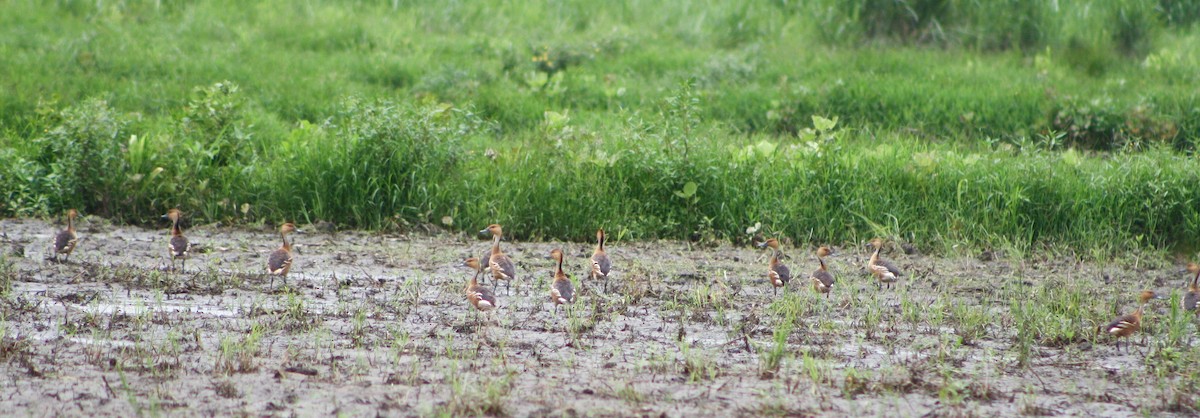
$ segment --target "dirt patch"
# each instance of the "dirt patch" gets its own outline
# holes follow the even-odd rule
[[[464,236],[413,236],[311,231],[295,236],[297,252],[288,290],[270,287],[265,272],[266,255],[280,244],[274,231],[197,226],[186,233],[198,246],[183,272],[168,271],[166,232],[83,222],[78,249],[66,264],[43,261],[55,226],[36,220],[3,220],[0,229],[10,290],[0,302],[2,314],[0,410],[38,414],[130,416],[134,414],[245,415],[589,415],[638,416],[780,415],[993,416],[997,415],[1188,416],[1197,413],[1200,351],[1195,345],[1196,320],[1170,300],[1152,304],[1131,349],[1118,351],[1107,338],[1095,337],[1095,327],[1133,309],[1134,290],[1147,287],[1170,293],[1185,276],[1161,255],[1087,265],[1068,255],[1037,254],[1017,260],[989,252],[978,257],[932,258],[894,248],[884,254],[908,273],[893,289],[881,289],[861,265],[869,256],[864,247],[843,247],[828,263],[838,280],[830,297],[815,294],[805,278],[817,266],[808,249],[784,248],[796,279],[776,297],[767,281],[765,254],[749,247],[695,247],[683,242],[609,243],[615,271],[606,294],[585,278],[591,244],[504,242],[503,248],[517,263],[518,278],[510,291],[499,287],[500,309],[481,316],[468,306],[461,292],[471,273],[457,264],[486,250],[488,241]],[[581,294],[577,304],[556,314],[548,298],[553,263],[544,257],[561,246]]]

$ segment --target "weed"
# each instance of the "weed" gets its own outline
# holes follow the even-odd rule
[[[242,394],[233,383],[227,380],[222,380],[212,382],[213,390],[220,396],[229,399],[234,399],[241,398]]]
[[[830,382],[829,377],[831,372],[828,365],[821,361],[813,357],[806,351],[801,358],[801,367],[808,377],[816,385],[824,384]],[[815,391],[816,386],[814,386]]]
[[[0,253],[0,299],[8,299],[12,291],[13,283],[17,278],[17,270],[14,264],[9,261],[6,255]]]
[[[960,344],[967,345],[972,345],[979,339],[986,336],[990,318],[986,308],[965,303],[953,303],[951,309],[951,322],[956,334],[960,339]]]
[[[773,343],[764,350],[760,349],[759,362],[759,374],[762,379],[770,379],[776,376],[787,357],[790,352],[787,346],[788,337],[792,334],[794,326],[790,318],[781,322],[774,331],[773,338]]]
[[[294,332],[303,332],[311,330],[320,325],[321,321],[319,317],[311,313],[306,307],[304,299],[296,294],[290,292],[286,294],[286,298],[284,306],[279,317],[282,329]]]
[[[1016,327],[1016,332],[1014,348],[1017,352],[1017,366],[1024,367],[1028,366],[1031,359],[1033,345],[1035,336],[1034,321],[1029,311],[1031,308],[1019,299],[1013,299],[1010,308],[1013,318],[1012,322]]]
[[[492,378],[474,373],[463,373],[459,371],[447,371],[447,381],[451,392],[450,400],[437,413],[438,415],[455,416],[467,415],[476,416],[486,415],[491,416],[501,416],[506,415],[505,399],[511,390],[514,373],[507,373],[497,378]],[[452,370],[456,370],[459,366],[455,364]]]
[[[231,375],[241,373],[249,373],[259,370],[256,361],[260,349],[259,345],[264,333],[262,326],[256,325],[251,327],[250,331],[238,338],[231,336],[223,336],[220,342],[214,370],[220,374]]]
[[[879,331],[879,328],[882,321],[882,309],[878,304],[872,303],[868,303],[860,320],[865,333],[865,337],[869,340],[875,338],[875,333]]]
[[[366,323],[366,311],[363,309],[358,309],[355,313],[351,323],[351,330],[349,336],[353,345],[360,348],[367,347],[368,342],[367,340],[369,328]]]
[[[687,376],[689,382],[693,383],[716,378],[720,374],[720,370],[717,366],[716,362],[711,353],[700,350],[685,342],[679,342],[683,363],[682,368],[683,374]]]
[[[634,386],[632,382],[626,382],[618,390],[617,388],[615,395],[624,401],[631,404],[641,404],[646,400],[645,395]]]

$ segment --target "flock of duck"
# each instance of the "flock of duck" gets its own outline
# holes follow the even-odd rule
[[[489,271],[494,283],[504,282],[506,288],[511,294],[511,283],[516,277],[515,263],[499,248],[504,231],[499,224],[491,224],[479,233],[492,235],[492,246],[481,258],[467,258],[462,265],[475,271],[465,289],[466,299],[479,312],[488,312],[499,306],[495,292],[480,283],[479,278]],[[1144,310],[1150,300],[1163,298],[1152,291],[1146,290],[1139,294],[1139,307],[1131,313],[1119,316],[1108,324],[1097,328],[1097,333],[1106,333],[1117,338],[1116,347],[1120,349],[1120,339],[1128,337],[1140,329]],[[287,235],[298,230],[291,222],[280,225],[281,246],[270,253],[267,260],[267,270],[273,288],[275,278],[280,277],[286,287],[286,277],[293,263],[292,244]],[[569,276],[563,271],[563,253],[561,249],[553,249],[548,257],[557,263],[557,268],[549,290],[550,300],[555,306],[555,313],[560,305],[573,304],[577,295]],[[168,250],[173,270],[175,261],[179,259],[184,269],[191,246],[180,225],[182,211],[171,208],[163,217],[171,222]],[[768,266],[767,277],[776,295],[779,288],[786,287],[792,278],[791,270],[780,261],[781,252],[779,240],[771,237],[757,246],[772,250]],[[880,257],[883,240],[877,238],[871,241],[874,250],[865,266],[881,285],[889,288],[903,275],[896,266]],[[52,256],[54,261],[66,261],[75,248],[78,240],[74,222],[79,213],[74,208],[66,211],[67,227],[55,235]],[[605,293],[609,275],[613,265],[605,250],[606,235],[602,228],[596,231],[597,246],[591,258],[590,281],[603,281]],[[828,246],[821,246],[815,251],[819,266],[808,278],[814,290],[828,296],[835,284],[835,276],[827,269],[824,258],[834,254]],[[1194,275],[1184,296],[1182,307],[1200,316],[1200,265],[1189,262],[1187,270]]]
[[[280,226],[281,246],[270,253],[267,262],[267,271],[271,278],[271,287],[276,277],[281,278],[286,286],[286,277],[293,263],[292,244],[286,236],[290,233],[298,231],[293,223],[289,222]],[[175,270],[175,262],[179,261],[181,269],[185,269],[188,256],[192,246],[184,234],[181,226],[182,212],[178,209],[171,209],[161,217],[171,222],[170,237],[167,247],[168,251],[168,257],[172,262],[171,271]],[[77,209],[70,209],[66,212],[67,228],[56,233],[50,256],[52,261],[67,261],[78,243],[78,237],[74,223],[78,215]]]

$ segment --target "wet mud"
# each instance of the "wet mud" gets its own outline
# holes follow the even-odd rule
[[[1186,338],[1168,343],[1170,302],[1150,305],[1144,330],[1118,351],[1110,339],[1095,336],[1095,327],[1134,307],[1131,292],[1139,288],[1178,289],[1185,279],[1176,261],[1139,259],[1086,264],[1064,255],[929,257],[892,245],[883,254],[907,273],[890,289],[880,286],[863,266],[870,254],[863,245],[841,245],[827,262],[838,281],[829,297],[814,292],[806,277],[818,266],[810,248],[786,246],[783,260],[797,277],[776,296],[767,279],[767,252],[747,246],[677,242],[609,242],[608,251],[614,265],[607,292],[586,276],[593,243],[502,242],[502,248],[516,261],[518,276],[510,288],[497,287],[500,308],[482,315],[467,304],[463,290],[473,272],[459,265],[464,258],[483,254],[491,242],[474,236],[335,232],[309,226],[295,236],[295,263],[285,285],[266,276],[266,256],[281,244],[275,230],[197,226],[184,231],[196,245],[183,270],[170,270],[166,232],[83,220],[76,252],[64,263],[45,261],[53,233],[63,226],[32,219],[0,219],[0,244],[10,289],[2,300],[0,409],[14,415],[83,415],[424,416],[428,415],[747,416],[995,416],[1000,415],[1195,416],[1197,368],[1159,366],[1158,358],[1200,359],[1194,340],[1197,321],[1187,318]],[[547,257],[552,248],[561,248],[580,296],[576,304],[556,312],[548,296],[554,265]],[[1054,309],[1088,309],[1095,322],[1060,324],[1058,330],[1020,330]],[[1075,297],[1080,305],[1026,310],[1026,305]]]

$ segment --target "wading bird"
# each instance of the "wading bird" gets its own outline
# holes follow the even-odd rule
[[[1192,281],[1188,286],[1188,290],[1184,295],[1183,302],[1183,306],[1186,311],[1190,311],[1197,315],[1200,315],[1200,309],[1198,309],[1198,304],[1200,304],[1200,265],[1193,263],[1189,263],[1188,270],[1195,274]]]
[[[293,264],[292,243],[288,241],[287,234],[299,231],[293,223],[288,222],[280,226],[280,234],[282,242],[281,246],[270,253],[267,262],[267,268],[270,278],[270,285],[272,288],[275,277],[280,277],[285,287],[287,285],[286,278],[292,264]]]
[[[489,271],[490,267],[490,260],[492,247],[490,245],[481,255],[477,260],[480,265],[480,271],[483,272]],[[480,281],[483,282],[487,275],[482,273],[480,276]]]
[[[465,260],[463,265],[472,269],[474,273],[465,290],[467,298],[470,304],[475,307],[477,311],[486,312],[493,310],[497,307],[497,301],[494,293],[490,288],[479,285],[478,279],[484,271],[479,259],[471,257]]]
[[[900,270],[893,264],[880,258],[879,256],[883,243],[882,239],[877,238],[870,241],[874,247],[874,251],[868,262],[868,267],[881,283],[887,284],[890,290],[892,283],[897,281],[898,277],[902,276]]]
[[[1128,337],[1140,329],[1140,325],[1145,307],[1149,300],[1161,298],[1155,292],[1147,290],[1140,292],[1139,298],[1140,306],[1133,313],[1120,316],[1107,325],[1099,328],[1097,333],[1104,332],[1117,338],[1116,345],[1119,352],[1120,344],[1120,339]],[[1126,344],[1126,351],[1128,351],[1128,341]]]
[[[172,221],[171,232],[171,237],[168,244],[169,255],[171,262],[171,270],[175,271],[175,259],[181,259],[181,270],[186,270],[186,261],[191,245],[188,240],[183,234],[180,224],[182,213],[178,208],[172,208],[162,217]]]
[[[591,277],[593,280],[604,279],[604,291],[607,292],[607,288],[608,276],[611,269],[611,262],[604,249],[604,245],[606,240],[606,236],[604,231],[601,227],[596,233],[598,244],[591,258],[592,267],[591,272]]]
[[[558,306],[564,304],[572,304],[575,300],[575,293],[569,277],[562,269],[563,259],[563,252],[559,249],[555,249],[551,251],[550,257],[557,261],[557,270],[554,277],[550,291],[551,300],[555,305],[555,313],[557,313]]]
[[[491,233],[493,237],[493,245],[487,259],[494,280],[506,282],[506,291],[511,295],[511,281],[515,279],[515,266],[510,258],[502,252],[499,245],[502,235],[502,227],[497,224],[493,224],[480,231],[481,234],[486,233]]]
[[[769,247],[772,251],[772,256],[769,262],[769,268],[768,277],[773,287],[773,293],[777,295],[778,288],[785,287],[790,280],[791,276],[789,268],[779,262],[779,257],[782,253],[779,249],[779,243],[777,239],[772,238],[758,245],[761,249]]]
[[[816,254],[820,267],[811,274],[810,279],[815,290],[820,293],[824,293],[827,298],[834,284],[835,280],[834,276],[828,271],[823,258],[832,254],[832,251],[827,246],[822,246],[817,249]]]
[[[59,254],[64,254],[63,263],[67,260],[75,248],[78,241],[74,221],[78,214],[77,209],[70,209],[66,211],[67,225],[66,229],[59,231],[55,236],[53,256],[54,261],[58,261]]]

